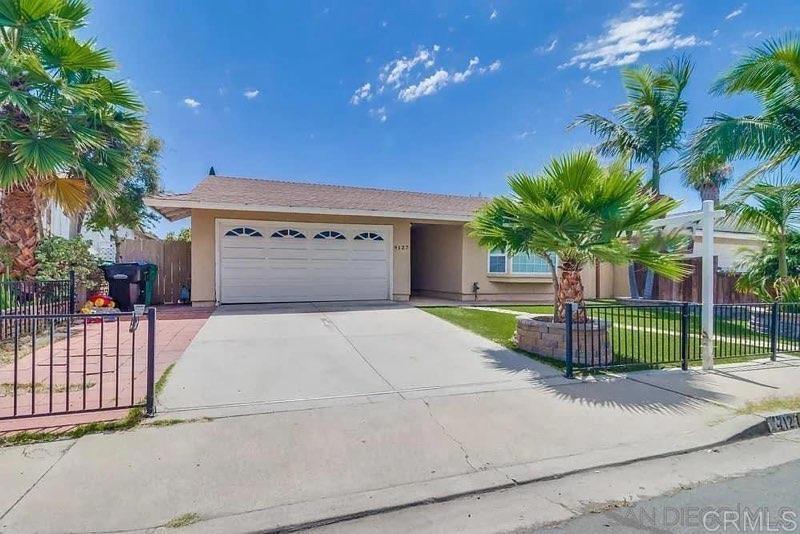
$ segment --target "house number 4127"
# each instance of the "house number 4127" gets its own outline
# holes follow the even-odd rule
[[[409,245],[407,244],[398,244],[394,245],[394,250],[400,251],[407,250],[409,249]]]

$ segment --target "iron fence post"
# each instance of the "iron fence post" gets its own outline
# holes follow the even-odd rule
[[[690,311],[688,302],[683,302],[681,306],[681,334],[680,339],[681,363],[681,367],[684,371],[688,370],[689,337],[689,325]]]
[[[771,306],[770,335],[770,349],[771,353],[770,358],[772,361],[776,361],[777,353],[777,346],[778,328],[779,314],[778,303],[774,302]]]
[[[74,270],[69,270],[69,284],[68,293],[69,297],[68,314],[75,314],[76,302],[75,274]]]
[[[572,333],[573,327],[573,309],[574,303],[570,302],[566,304],[565,327],[565,378],[573,378],[573,337]]]
[[[150,417],[154,416],[156,412],[155,407],[155,351],[156,329],[156,308],[150,307],[147,312],[148,330],[147,353],[147,368],[146,372],[147,382],[146,405],[146,415]]]

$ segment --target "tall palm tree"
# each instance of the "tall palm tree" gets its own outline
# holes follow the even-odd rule
[[[800,164],[800,36],[789,35],[781,39],[769,40],[740,60],[714,84],[711,92],[720,95],[732,95],[746,93],[754,95],[762,106],[760,115],[735,117],[722,113],[718,113],[707,119],[705,125],[693,136],[691,153],[697,158],[709,153],[725,155],[728,159],[743,158],[754,158],[761,161],[755,168],[743,176],[739,186],[744,187],[756,176],[787,163],[794,166]]]
[[[721,156],[708,154],[701,158],[689,160],[684,166],[682,180],[685,186],[697,191],[701,200],[713,200],[715,205],[719,203],[721,190],[730,182],[733,170],[732,166]]]
[[[678,251],[687,241],[676,233],[660,234],[649,227],[653,220],[663,217],[677,205],[677,201],[641,188],[642,171],[628,172],[626,160],[620,159],[604,169],[593,151],[580,151],[565,155],[550,162],[537,177],[521,174],[509,177],[510,195],[496,198],[478,212],[469,226],[471,234],[486,248],[507,250],[510,254],[527,253],[542,255],[553,252],[558,258],[555,317],[563,322],[566,303],[572,301],[582,304],[584,296],[581,274],[582,267],[597,260],[618,264],[636,261],[669,278],[680,278],[688,272]]]
[[[790,236],[794,232],[800,230],[800,184],[794,183],[773,183],[766,181],[762,181],[747,188],[737,200],[726,206],[740,227],[751,228],[762,234],[767,240],[769,246],[776,252],[778,261],[778,278],[785,278],[789,275],[787,260],[787,252]]]
[[[580,115],[569,127],[585,126],[601,140],[596,149],[602,155],[612,157],[626,155],[630,157],[632,163],[642,163],[650,165],[650,176],[646,183],[652,190],[659,194],[662,175],[674,169],[673,165],[661,166],[665,155],[680,148],[688,105],[683,95],[694,67],[688,58],[682,56],[667,60],[658,70],[648,65],[621,69],[627,101],[612,110],[613,118],[591,113]],[[628,269],[631,298],[640,296],[635,275],[635,267],[631,264]],[[645,297],[650,298],[653,284],[653,273],[648,271],[645,286]]]
[[[582,114],[569,127],[585,126],[602,141],[596,146],[599,153],[605,156],[631,155],[632,163],[649,163],[651,170],[647,184],[656,192],[660,192],[661,176],[675,167],[670,166],[662,167],[662,160],[665,155],[680,148],[685,118],[688,106],[683,94],[693,70],[692,62],[684,56],[667,60],[658,70],[648,65],[621,69],[627,101],[613,109],[614,119],[597,114]]]
[[[129,159],[127,152],[143,126],[138,114],[143,106],[125,82],[111,81],[105,74],[115,67],[109,51],[96,46],[94,41],[77,39],[74,32],[85,24],[90,9],[85,0],[0,0],[0,195],[0,243],[12,250],[11,275],[18,277],[33,277],[37,269],[34,253],[39,240],[40,213],[45,202],[55,201],[68,213],[79,211],[92,201],[110,202],[117,190],[118,177],[125,174]]]

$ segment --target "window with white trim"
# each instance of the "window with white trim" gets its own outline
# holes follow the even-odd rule
[[[488,253],[488,274],[535,275],[550,274],[549,266],[545,258],[534,254],[522,253],[510,257],[504,250],[495,249]],[[557,261],[555,254],[550,254],[553,261]]]
[[[317,233],[314,237],[314,239],[333,240],[344,240],[347,238],[343,234],[337,231],[331,230],[327,230]]]
[[[298,230],[287,228],[288,229],[283,229],[275,231],[271,235],[272,238],[293,238],[304,239],[306,236]]]
[[[225,234],[226,237],[262,237],[262,234],[258,231],[252,228],[248,227],[236,227],[227,231]]]
[[[549,274],[550,270],[545,258],[533,254],[523,253],[512,256],[511,265],[511,274]]]
[[[489,252],[488,271],[491,274],[505,274],[507,269],[507,255],[505,251],[497,249]]]
[[[371,232],[363,232],[365,233],[360,233],[354,237],[354,240],[365,241],[384,241],[383,237],[379,234]]]

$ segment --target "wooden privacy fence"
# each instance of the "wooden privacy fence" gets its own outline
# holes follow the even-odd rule
[[[656,275],[655,281],[655,299],[659,300],[689,302],[700,302],[702,294],[702,257],[688,258],[687,262],[691,267],[691,273],[685,279],[675,282]],[[735,285],[740,275],[717,270],[717,257],[715,257],[714,264],[716,276],[714,302],[720,304],[756,303],[760,300],[751,293],[743,293],[736,290]],[[640,277],[640,288],[643,287],[644,274],[642,270],[636,274]]]
[[[119,248],[120,262],[131,262],[142,261],[155,264],[158,268],[157,279],[154,290],[153,303],[175,303],[179,300],[181,287],[185,285],[190,289],[191,277],[191,243],[182,241],[172,241],[134,239],[122,241]]]

